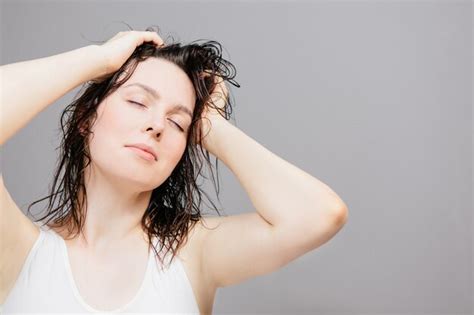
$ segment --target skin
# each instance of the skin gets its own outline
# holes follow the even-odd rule
[[[96,252],[142,233],[140,221],[148,205],[153,189],[161,185],[170,175],[182,156],[186,146],[187,130],[191,123],[191,117],[184,113],[171,111],[174,104],[183,104],[193,113],[196,98],[193,85],[185,73],[177,66],[166,60],[158,58],[150,58],[138,64],[130,79],[100,103],[97,112],[97,119],[92,127],[94,134],[88,141],[92,160],[85,172],[85,185],[87,193],[87,213],[84,229],[84,234],[79,241],[81,245]],[[158,161],[147,161],[125,145],[140,142],[145,143],[153,147],[158,156]],[[127,87],[127,85],[140,82],[158,91],[161,96],[157,100],[138,87]],[[127,102],[130,100],[141,103],[147,107]],[[185,131],[183,133],[172,121],[182,126]]]
[[[185,149],[185,139],[178,136],[179,129],[169,119],[178,120],[170,111],[171,105],[177,102],[190,106],[194,103],[192,85],[184,73],[171,63],[148,60],[139,66],[126,85],[143,80],[161,93],[162,97],[148,102],[145,109],[127,102],[130,95],[121,88],[99,105],[98,119],[92,129],[96,136],[89,141],[93,163],[86,171],[86,187],[88,194],[88,209],[84,237],[90,241],[81,248],[82,238],[68,243],[67,251],[75,282],[85,300],[100,309],[123,303],[135,294],[142,282],[148,253],[144,242],[137,242],[132,236],[140,236],[140,220],[146,208],[152,189],[162,184],[172,171]],[[236,284],[253,277],[274,271],[307,252],[321,246],[340,230],[347,219],[347,207],[328,186],[273,153],[212,111],[203,111],[212,122],[211,132],[204,139],[204,148],[214,155],[233,172],[249,196],[257,211],[230,216],[205,218],[208,224],[217,228],[209,229],[196,229],[199,233],[191,234],[192,245],[182,258],[202,313],[211,313],[216,288]],[[4,233],[9,239],[9,245],[1,249],[10,260],[3,269],[8,285],[0,287],[2,301],[21,269],[21,265],[40,231],[20,210],[6,190],[0,175],[0,197],[9,225],[16,227]],[[160,159],[157,163],[146,162],[123,145],[144,140],[152,141]],[[31,231],[24,236],[19,237],[20,231]],[[223,83],[216,91],[226,91]],[[203,119],[205,131],[210,128]],[[224,106],[221,98],[218,105]],[[233,251],[228,251],[230,243]]]

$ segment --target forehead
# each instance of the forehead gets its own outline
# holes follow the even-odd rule
[[[192,83],[185,72],[173,63],[161,58],[149,58],[144,61],[139,63],[131,76],[120,88],[122,91],[140,91],[153,98],[160,99],[160,101],[174,105],[180,104],[193,111],[196,98],[194,88]]]

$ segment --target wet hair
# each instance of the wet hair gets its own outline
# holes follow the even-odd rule
[[[47,196],[35,201],[28,206],[28,214],[33,205],[48,198],[47,214],[34,221],[48,220],[42,224],[49,227],[68,228],[70,234],[76,235],[83,230],[87,209],[79,205],[86,205],[87,194],[84,183],[84,171],[91,161],[88,143],[91,132],[90,128],[97,117],[96,108],[105,98],[121,86],[133,73],[139,63],[151,57],[160,58],[170,61],[184,71],[192,82],[196,95],[196,99],[192,122],[189,128],[185,151],[169,177],[159,186],[152,191],[150,201],[141,220],[141,226],[148,236],[149,245],[159,257],[159,253],[151,241],[153,237],[159,237],[160,252],[165,248],[167,253],[172,252],[171,261],[187,238],[189,230],[202,218],[201,209],[202,195],[206,196],[220,217],[219,210],[197,183],[199,175],[208,178],[202,174],[203,157],[211,173],[218,200],[219,188],[218,159],[216,157],[217,185],[212,168],[209,152],[203,148],[201,131],[202,119],[200,118],[205,106],[215,109],[225,120],[230,120],[233,106],[230,96],[230,89],[223,108],[217,107],[209,96],[216,84],[215,77],[220,81],[224,80],[237,87],[241,87],[235,80],[236,70],[233,64],[222,57],[222,45],[210,39],[201,43],[199,39],[183,46],[180,42],[168,44],[165,39],[165,46],[159,46],[146,42],[136,48],[132,54],[119,70],[104,77],[94,79],[83,84],[72,103],[65,108],[61,115],[61,125],[62,135],[59,160],[57,162],[53,183]],[[212,75],[205,77],[199,76],[205,69]],[[147,31],[160,32],[152,27],[147,27]],[[59,205],[53,206],[59,194]],[[81,200],[79,198],[79,190],[83,192]],[[64,174],[58,183],[62,170]],[[164,259],[160,257],[163,266]]]

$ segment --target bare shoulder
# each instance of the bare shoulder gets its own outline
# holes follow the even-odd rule
[[[39,227],[32,222],[20,209],[10,195],[3,182],[3,178],[0,174],[0,239],[2,240],[0,243],[0,276],[2,280],[0,283],[0,304],[4,304],[3,303],[18,277],[20,272],[29,253],[39,236],[40,231]]]
[[[187,275],[190,281],[201,314],[212,314],[213,305],[216,292],[216,288],[206,273],[208,269],[203,267],[203,262],[202,257],[203,247],[209,228],[218,225],[218,224],[222,217],[201,217],[199,221],[189,223],[189,228],[186,240],[182,246],[178,251],[177,255],[183,264]]]

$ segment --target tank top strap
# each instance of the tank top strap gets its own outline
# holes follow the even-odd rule
[[[36,223],[39,227],[40,229],[40,233],[44,235],[43,236],[47,242],[52,242],[56,245],[60,245],[62,240],[61,236],[56,233],[58,232],[56,232],[48,226],[46,225],[40,225]],[[60,248],[60,246],[59,246],[55,248]]]

